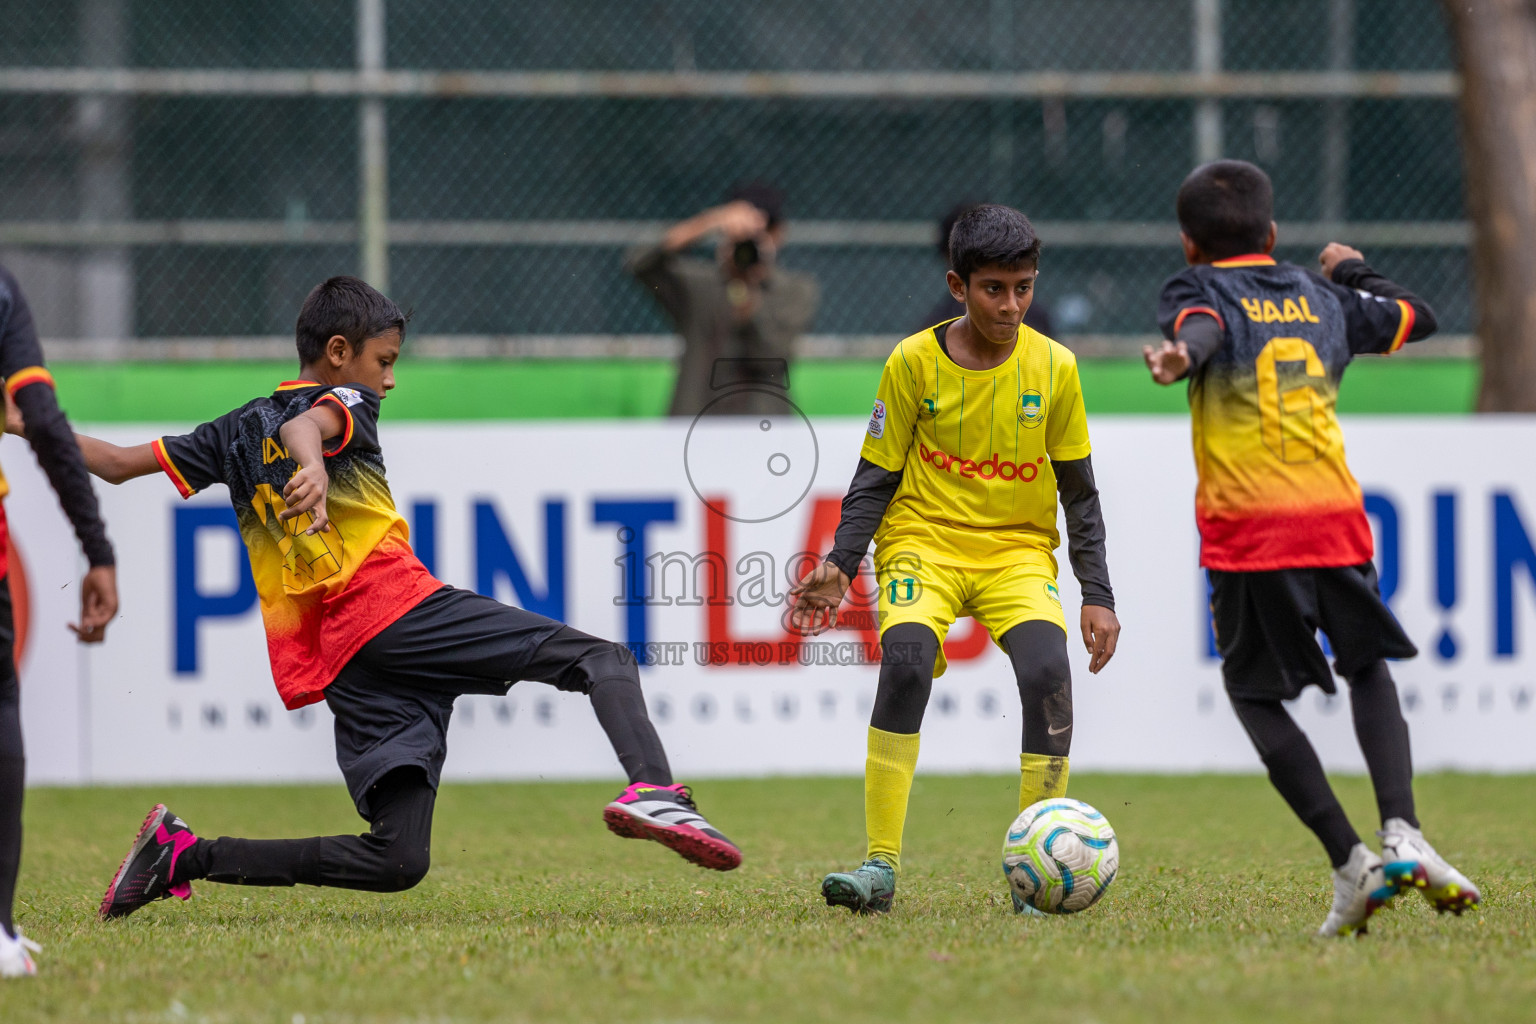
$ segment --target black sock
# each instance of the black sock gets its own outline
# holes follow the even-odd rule
[[[645,782],[661,786],[671,785],[673,780],[666,754],[647,711],[638,679],[627,676],[610,677],[594,682],[589,695],[593,709],[631,783]]]
[[[255,840],[225,836],[214,839],[202,839],[184,852],[176,865],[173,881],[178,882],[202,879],[227,884],[265,886],[322,885],[318,856],[322,838]]]
[[[661,786],[671,785],[673,780],[665,750],[648,716],[635,656],[625,646],[594,637],[566,625],[541,645],[523,669],[524,678],[547,683],[563,690],[587,694],[598,719],[631,783],[646,782]]]
[[[1297,815],[1317,836],[1324,846],[1334,869],[1348,861],[1350,850],[1361,841],[1330,788],[1316,752],[1279,700],[1253,700],[1233,697],[1232,706],[1267,767],[1270,781]]]
[[[919,623],[898,623],[881,634],[882,656],[876,695],[870,723],[875,729],[908,736],[919,732],[932,687],[935,662],[939,649],[939,640],[932,629]]]
[[[315,885],[379,892],[395,892],[411,888],[425,876],[429,867],[431,824],[436,795],[421,768],[411,767],[392,770],[367,795],[374,818],[370,833],[296,839],[256,840],[226,837],[199,841],[182,854],[172,881],[178,882],[205,879],[221,883],[264,886]]]
[[[1402,714],[1397,691],[1385,661],[1380,661],[1348,678],[1355,732],[1370,773],[1382,821],[1392,818],[1401,818],[1415,828],[1420,827],[1415,812],[1409,732]]]

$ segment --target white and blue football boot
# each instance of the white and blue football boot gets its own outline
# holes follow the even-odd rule
[[[0,927],[0,978],[30,977],[36,975],[37,971],[35,964],[30,954],[41,950],[40,946],[25,937],[18,931],[13,935],[8,935]]]
[[[1458,916],[1467,910],[1476,908],[1480,901],[1480,891],[1468,878],[1442,858],[1424,838],[1421,831],[1399,818],[1387,819],[1378,835],[1382,842],[1382,851],[1387,879],[1402,888],[1417,888],[1439,913],[1452,912]]]
[[[1317,934],[1327,938],[1365,934],[1367,922],[1376,911],[1387,905],[1400,891],[1399,886],[1390,881],[1385,874],[1383,860],[1362,843],[1356,843],[1346,863],[1334,872],[1334,897],[1331,910]]]

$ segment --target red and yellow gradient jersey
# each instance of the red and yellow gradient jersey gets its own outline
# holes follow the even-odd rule
[[[1076,460],[1091,454],[1086,419],[1075,359],[1067,348],[1023,325],[1012,356],[998,367],[984,371],[966,370],[951,360],[938,339],[947,323],[902,340],[886,361],[861,455],[872,463],[904,475],[875,536],[879,565],[907,553],[948,566],[986,568],[1033,563],[1056,573],[1054,550],[1059,544],[1056,479],[1051,460]]]
[[[227,484],[248,552],[261,606],[273,676],[285,705],[291,710],[322,699],[322,691],[360,647],[443,584],[429,573],[409,547],[407,526],[393,504],[377,437],[378,396],[360,384],[332,388],[304,380],[282,383],[272,396],[254,401],[183,436],[161,438],[152,444],[161,466],[185,498],[214,483]],[[283,487],[299,468],[284,448],[278,431],[283,424],[321,402],[331,403],[345,415],[346,431],[325,446],[330,531],[305,537],[312,513],[281,521]]]
[[[1165,283],[1159,306],[1159,323],[1170,340],[1188,316],[1212,316],[1225,329],[1222,345],[1190,376],[1189,395],[1198,483],[1195,509],[1202,540],[1201,565],[1216,570],[1247,571],[1355,565],[1371,559],[1373,544],[1359,486],[1346,464],[1343,439],[1336,413],[1337,390],[1343,373],[1354,354],[1396,352],[1412,332],[1415,314],[1407,301],[1385,299],[1335,284],[1298,267],[1255,254],[1188,268]]]

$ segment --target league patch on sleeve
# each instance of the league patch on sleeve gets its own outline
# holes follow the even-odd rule
[[[331,392],[344,403],[349,408],[359,405],[363,401],[363,397],[359,392],[354,389],[343,387],[336,387]]]
[[[867,431],[871,437],[878,439],[883,436],[887,413],[885,405],[882,400],[875,400]]]

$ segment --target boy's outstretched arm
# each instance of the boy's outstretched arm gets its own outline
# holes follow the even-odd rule
[[[150,443],[125,447],[119,446],[88,435],[73,433],[73,439],[88,473],[109,483],[119,484],[127,480],[157,472],[159,468]],[[40,417],[35,410],[23,409],[7,392],[5,429],[6,433],[31,439],[33,432],[27,424],[46,420],[46,413]]]
[[[1070,561],[1082,593],[1083,604],[1080,621],[1081,634],[1090,656],[1089,672],[1096,673],[1109,662],[1115,653],[1121,628],[1114,611],[1114,600],[1107,567],[1105,528],[1090,455],[1080,459],[1053,461],[1060,500],[1065,513]]]
[[[1199,369],[1219,347],[1224,337],[1224,331],[1218,320],[1209,315],[1197,314],[1186,318],[1178,328],[1176,341],[1164,341],[1160,347],[1143,346],[1144,359],[1156,384],[1167,385],[1185,379]]]
[[[888,470],[861,457],[843,503],[840,522],[834,537],[833,549],[826,560],[791,589],[790,594],[796,599],[791,615],[791,628],[807,635],[817,635],[835,626],[838,606],[854,577],[884,514],[902,479],[902,472]]]
[[[84,434],[74,433],[73,438],[87,471],[92,475],[109,483],[118,484],[130,479],[151,474],[160,470],[150,444],[122,447]],[[5,433],[30,438],[29,416],[7,393]]]

